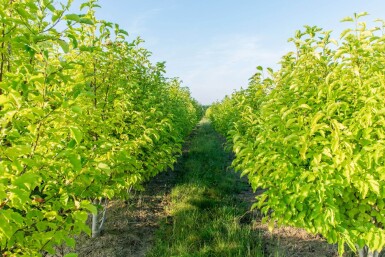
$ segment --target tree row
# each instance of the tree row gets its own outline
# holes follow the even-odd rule
[[[342,20],[353,24],[353,28],[345,30],[340,36],[339,40],[332,39],[330,31],[325,31],[317,27],[305,26],[304,30],[296,32],[294,37],[290,39],[296,49],[282,57],[280,70],[275,71],[258,67],[257,73],[252,77],[248,88],[239,91],[210,107],[207,113],[217,130],[226,136],[236,155],[233,166],[244,175],[248,176],[250,182],[254,189],[264,189],[262,194],[258,195],[255,206],[261,209],[271,229],[278,225],[288,225],[303,228],[314,234],[320,234],[327,239],[329,243],[338,243],[340,255],[344,252],[345,245],[360,252],[360,256],[376,256],[385,244],[385,101],[385,38],[383,34],[384,26],[382,21],[378,21],[378,26],[371,28],[359,20],[364,13]]]
[[[73,236],[83,232],[92,233],[86,222],[93,215],[92,234],[96,237],[104,223],[109,198],[126,198],[130,190],[141,188],[142,184],[160,172],[172,167],[181,151],[181,143],[195,125],[202,114],[201,107],[191,97],[187,88],[183,88],[178,80],[165,78],[165,63],[151,63],[150,52],[142,47],[140,38],[131,41],[127,40],[128,34],[116,24],[96,19],[95,11],[98,6],[95,0],[91,0],[82,4],[80,14],[70,13],[72,0],[65,4],[50,0],[0,0],[0,255],[5,256],[38,256],[55,253],[55,246],[65,244],[74,248],[75,241]]]

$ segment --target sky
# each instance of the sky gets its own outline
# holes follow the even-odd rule
[[[127,40],[132,40],[139,36],[145,40],[144,47],[152,52],[151,61],[156,62],[166,62],[166,76],[171,78],[176,77],[183,81],[183,85],[189,88],[193,97],[201,103],[206,105],[222,99],[236,90],[247,87],[249,78],[255,73],[257,66],[268,67],[278,70],[280,58],[285,54],[293,49],[292,45],[286,41],[295,34],[296,30],[302,29],[304,25],[317,26],[327,30],[334,30],[333,38],[338,38],[340,32],[353,25],[339,22],[342,18],[365,11],[371,14],[362,20],[370,22],[378,18],[385,19],[385,0],[237,0],[98,0],[101,7],[97,9],[96,16],[101,19],[117,23],[130,34]],[[75,6],[83,0],[74,0]]]

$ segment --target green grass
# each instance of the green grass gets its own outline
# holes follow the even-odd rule
[[[227,170],[230,161],[227,153],[225,153],[222,146],[223,142],[207,120],[203,120],[197,129],[196,134],[190,138],[188,152],[180,161],[178,171],[180,175],[179,181],[171,193],[171,204],[170,209],[171,217],[164,221],[157,232],[154,248],[148,253],[147,257],[176,256],[180,257],[201,256],[241,257],[252,256],[263,256],[261,242],[259,235],[251,229],[250,224],[241,224],[240,219],[244,213],[248,211],[248,206],[237,199],[237,195],[246,185],[238,179],[239,175]]]

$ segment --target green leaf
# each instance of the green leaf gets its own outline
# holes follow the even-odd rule
[[[117,31],[121,34],[125,34],[123,35],[129,36],[128,32],[122,29],[120,29]]]
[[[0,95],[0,105],[3,105],[9,101],[9,99],[4,95]]]
[[[356,19],[358,19],[365,16],[369,15],[368,12],[360,12],[362,13],[355,14]]]
[[[98,163],[97,167],[103,170],[110,170],[110,168],[107,164],[103,163]]]
[[[368,182],[371,189],[375,194],[379,195],[380,193],[380,186],[379,182],[373,179],[369,179]]]
[[[302,105],[298,106],[298,108],[308,109],[311,110],[311,107],[307,104],[300,104]]]
[[[67,43],[68,42],[66,42],[63,40],[58,40],[58,42],[62,49],[64,53],[68,53],[69,51],[69,47]]]
[[[82,3],[80,7],[80,11],[81,10],[85,7],[89,7],[90,5],[90,3],[86,2],[87,3]]]
[[[75,49],[78,47],[78,42],[75,36],[70,34],[68,36],[71,40],[74,50]]]
[[[88,218],[88,214],[84,211],[75,211],[74,213],[73,211],[72,217],[73,215],[74,219],[81,223],[85,223],[86,222]]]
[[[82,114],[82,110],[81,107],[77,106],[72,106],[71,108],[73,112],[77,113],[78,114]]]
[[[28,189],[29,190],[31,190],[37,186],[40,185],[41,178],[37,174],[29,173],[25,173],[19,177],[15,180],[13,184],[18,186],[19,187],[24,187]]]
[[[351,17],[346,17],[341,20],[339,21],[342,22],[354,22],[353,18]]]
[[[5,153],[8,157],[13,159],[20,156],[26,156],[31,154],[32,152],[32,147],[27,145],[15,145],[17,146],[10,147],[4,151]]]
[[[76,141],[73,139],[69,141],[67,146],[69,147],[67,148],[74,148],[76,145]]]
[[[42,222],[38,222],[36,225],[38,233],[39,232],[45,232],[49,226],[50,223],[46,221],[40,221]]]
[[[81,158],[80,155],[72,155],[67,158],[69,159],[75,171],[80,171],[82,168]]]
[[[306,160],[306,153],[308,149],[308,146],[306,142],[304,142],[303,141],[302,146],[299,152],[302,159],[305,160]]]
[[[83,24],[94,25],[94,23],[91,19],[87,18],[80,18],[79,22]]]
[[[67,206],[69,198],[69,196],[67,192],[65,192],[61,194],[60,197],[60,203],[64,205],[65,206]]]
[[[351,29],[345,29],[340,35],[340,39],[343,39],[346,35],[352,31]]]
[[[74,138],[77,144],[80,144],[83,138],[83,134],[79,128],[75,127],[70,127],[71,136]]]
[[[0,183],[0,199],[3,199],[7,197],[7,194],[5,190],[5,186],[1,184],[1,180]]]
[[[80,16],[76,14],[68,14],[64,16],[65,21],[66,20],[79,22],[80,20]]]
[[[63,240],[65,240],[67,246],[72,247],[70,248],[75,248],[76,242],[74,238],[67,237]],[[67,254],[64,256],[73,257],[77,257],[78,255],[74,253],[69,253],[71,254]]]
[[[47,7],[51,12],[55,12],[56,10],[54,6],[55,5],[49,4],[48,3]]]
[[[56,211],[48,211],[50,212],[46,212],[44,215],[45,218],[50,221],[55,220],[58,215]]]
[[[30,14],[24,9],[22,8],[18,8],[16,9],[18,14],[22,16],[23,18],[28,20],[30,18]]]
[[[93,214],[97,214],[97,207],[92,204],[88,201],[81,201],[80,206],[80,207],[89,211]]]

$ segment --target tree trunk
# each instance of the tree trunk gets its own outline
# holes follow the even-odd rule
[[[370,251],[370,249],[366,246],[362,247],[364,248],[359,248],[357,244],[357,248],[359,256],[360,257],[379,257],[379,252],[377,251]]]
[[[106,198],[104,201],[102,214],[101,212],[100,214],[99,210],[94,214],[92,214],[92,238],[98,237],[103,229],[104,224],[106,220],[106,216],[107,210],[108,201]],[[94,203],[99,205],[101,202],[95,200]],[[99,221],[99,216],[102,215],[101,219]]]
[[[94,238],[98,236],[99,235],[98,222],[99,211],[96,211],[96,213],[92,214],[92,238]]]

